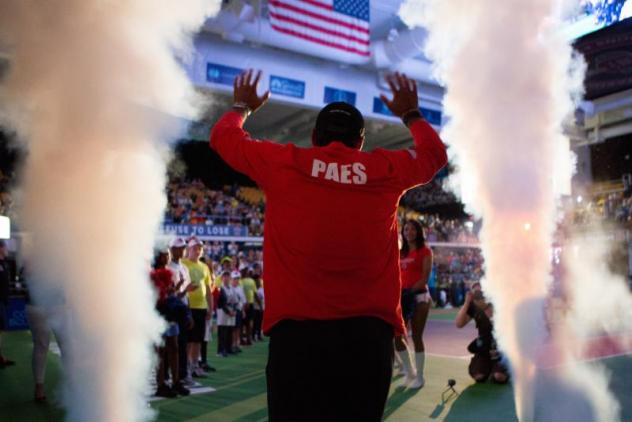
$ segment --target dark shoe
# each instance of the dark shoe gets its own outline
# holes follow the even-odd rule
[[[160,397],[170,398],[174,398],[177,397],[177,392],[172,389],[166,385],[162,384],[164,385],[159,386],[156,391],[155,396]]]
[[[14,366],[16,363],[14,361],[4,358],[3,357],[1,361],[0,359],[0,368],[6,368],[4,367]]]
[[[208,364],[209,363],[203,362],[205,363],[201,363],[200,366],[204,371],[209,372],[216,372],[216,368],[213,367]]]
[[[190,394],[190,390],[180,383],[178,383],[172,387],[172,390],[178,394],[178,395],[185,396],[189,396]]]
[[[202,370],[196,369],[192,371],[192,377],[195,378],[207,378],[207,376]]]

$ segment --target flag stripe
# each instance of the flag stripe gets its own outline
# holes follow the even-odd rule
[[[369,23],[361,20],[353,18],[349,19],[356,23],[352,23],[338,19],[341,14],[336,14],[337,19],[317,13],[308,8],[298,7],[294,5],[284,3],[278,0],[270,0],[269,6],[271,6],[270,11],[274,10],[275,7],[292,11],[298,13],[323,21],[343,26],[364,33],[369,34]],[[366,26],[357,25],[366,23]]]
[[[308,22],[313,25],[318,26],[338,32],[345,34],[352,35],[360,39],[364,39],[369,40],[370,36],[369,34],[333,23],[323,21],[319,21],[311,18],[303,13],[293,11],[279,8],[270,8],[268,13],[272,14],[286,16],[306,22]],[[271,16],[272,20],[276,16]]]
[[[332,4],[327,4],[319,2],[315,0],[299,0],[305,3],[311,4],[311,5],[322,8],[329,11],[333,11],[334,9]]]
[[[345,51],[350,53],[354,53],[363,56],[370,56],[370,51],[363,51],[355,48],[349,47],[342,45],[329,41],[324,40],[307,34],[302,34],[298,32],[291,29],[281,27],[276,24],[272,24],[271,27],[280,32],[300,38],[323,45]]]
[[[296,25],[308,28],[315,31],[321,32],[325,34],[333,36],[338,37],[364,45],[368,46],[370,43],[368,38],[363,39],[359,38],[337,31],[333,30],[320,26],[309,23],[293,17],[279,14],[270,11],[270,16],[281,21],[292,23]]]
[[[290,30],[296,33],[304,35],[317,39],[332,43],[359,51],[366,52],[370,52],[370,44],[360,44],[353,41],[350,41],[334,36],[327,35],[320,32],[314,31],[308,28],[298,26],[294,24],[278,20],[276,20],[270,24],[282,29]]]

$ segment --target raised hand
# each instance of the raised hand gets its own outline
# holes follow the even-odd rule
[[[260,69],[256,74],[253,80],[254,70],[249,68],[248,70],[236,77],[234,81],[234,103],[237,107],[242,106],[247,107],[249,112],[254,112],[260,108],[270,98],[270,90],[266,91],[262,96],[257,96],[257,88],[262,73]]]
[[[410,79],[404,74],[397,73],[393,74],[389,74],[385,78],[393,94],[393,99],[389,100],[384,94],[379,96],[393,114],[401,118],[407,113],[414,110],[418,110],[418,100],[417,85],[415,81]]]

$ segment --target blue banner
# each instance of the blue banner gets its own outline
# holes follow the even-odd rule
[[[166,234],[185,237],[192,236],[218,236],[241,237],[248,237],[248,231],[247,227],[226,226],[220,225],[206,225],[202,224],[198,225],[170,224],[163,224],[163,232]]]
[[[243,72],[243,69],[207,62],[207,66],[206,81],[213,83],[233,86],[234,78]]]
[[[384,102],[378,97],[374,97],[373,104],[373,112],[377,114],[380,114],[388,116],[393,116],[393,115],[388,108]]]
[[[344,90],[330,87],[326,86],[324,92],[324,103],[328,104],[332,102],[344,102],[349,104],[355,106],[356,102],[356,93],[354,92]]]
[[[274,75],[270,75],[270,82],[269,86],[272,93],[297,98],[303,99],[305,95],[305,82],[286,78]]]
[[[425,120],[431,124],[438,126],[441,126],[442,120],[442,113],[441,111],[420,107],[419,109]]]
[[[427,122],[433,125],[440,126],[442,119],[442,112],[437,110],[428,109],[421,106],[419,109],[422,115]],[[384,102],[378,97],[374,97],[373,106],[373,112],[379,114],[389,116],[393,115],[388,108]]]

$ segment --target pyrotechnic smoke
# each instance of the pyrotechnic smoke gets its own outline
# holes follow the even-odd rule
[[[166,123],[157,110],[179,116],[193,116],[192,87],[173,54],[185,55],[193,34],[208,15],[219,10],[220,0],[157,1],[153,0],[67,0],[61,1],[5,0],[0,3],[0,45],[10,58],[10,71],[0,85],[0,118],[3,124],[15,129],[28,148],[28,161],[23,173],[21,227],[33,235],[33,248],[28,259],[32,280],[32,292],[38,301],[50,307],[65,303],[66,313],[63,340],[67,366],[64,400],[70,421],[129,421],[149,418],[144,398],[152,356],[151,342],[159,340],[163,324],[153,310],[154,297],[147,279],[153,244],[165,203],[165,150],[160,144],[177,136],[178,126]]]
[[[459,170],[463,200],[485,220],[480,237],[487,272],[482,286],[495,304],[495,325],[500,344],[511,361],[517,413],[522,422],[534,419],[534,387],[538,373],[536,360],[547,339],[544,305],[550,280],[552,235],[556,220],[556,198],[569,184],[572,161],[567,142],[562,133],[562,123],[574,110],[574,103],[582,92],[583,64],[574,58],[569,42],[561,38],[559,30],[562,19],[574,2],[562,0],[499,1],[485,0],[409,0],[403,6],[399,16],[409,25],[422,24],[430,31],[425,50],[436,65],[437,76],[447,88],[443,109],[450,120],[441,135],[455,151]],[[588,366],[580,366],[571,376],[569,371],[557,371],[557,389],[573,384],[590,402],[591,412],[579,416],[585,420],[606,420],[616,414],[616,407],[607,392],[607,378],[604,373],[592,371]],[[572,305],[574,318],[596,315],[594,307],[576,296]],[[566,357],[581,342],[576,333],[568,334],[556,341]],[[604,274],[591,269],[581,277],[594,279]],[[603,309],[612,306],[610,294],[603,302]],[[551,414],[538,414],[538,420],[547,420]],[[570,287],[573,291],[583,289],[584,283]],[[620,288],[617,292],[627,296]]]
[[[567,239],[562,258],[563,267],[567,269],[565,280],[565,304],[564,315],[558,323],[552,325],[553,347],[558,349],[559,361],[554,369],[561,380],[579,391],[583,401],[587,403],[588,412],[572,414],[572,410],[578,408],[578,401],[574,400],[565,406],[567,420],[616,421],[620,419],[620,406],[615,397],[609,390],[610,374],[604,366],[597,362],[586,362],[587,353],[607,347],[629,350],[631,342],[632,322],[632,297],[623,276],[614,274],[609,266],[613,252],[614,245],[604,228],[597,224],[580,232],[574,233]],[[541,406],[543,413],[551,413],[552,408],[558,407],[549,397]],[[543,395],[552,390],[544,387]],[[610,351],[604,350],[608,353],[616,353],[617,349]]]

